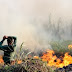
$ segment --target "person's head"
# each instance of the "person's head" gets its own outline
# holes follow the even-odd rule
[[[13,38],[12,37],[8,37],[7,40],[8,45],[12,45],[13,43]]]

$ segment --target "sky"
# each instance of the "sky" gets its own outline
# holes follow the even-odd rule
[[[67,21],[68,20],[72,19],[72,0],[0,0],[0,36],[1,34],[0,41],[4,35],[11,36],[15,36],[18,38],[17,41],[19,46],[22,42],[25,42],[25,45],[29,45],[28,46],[32,45],[33,46],[36,42],[37,44],[37,40],[40,39],[35,36],[38,36],[38,31],[40,31],[41,27],[40,27],[42,22],[44,22],[49,19],[48,18],[49,14],[51,14],[53,20],[58,20],[59,17],[61,17],[65,20]],[[38,25],[35,25],[36,24]]]

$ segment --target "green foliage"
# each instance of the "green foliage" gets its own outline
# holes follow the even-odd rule
[[[24,42],[23,42],[20,47],[20,52],[21,52]]]
[[[68,40],[64,41],[60,41],[62,42],[58,41],[51,41],[50,44],[52,48],[55,52],[55,53],[58,52],[63,52],[61,53],[70,52],[72,54],[71,51],[72,53],[72,50],[70,50],[68,49],[68,45],[72,44],[72,41]]]
[[[28,55],[32,52],[27,51],[29,50],[25,48],[25,50],[23,47],[24,41],[20,46],[19,50],[17,51],[19,52],[15,51],[15,59],[18,60],[22,60],[28,56],[26,55]]]

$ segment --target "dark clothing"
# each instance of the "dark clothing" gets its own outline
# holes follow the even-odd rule
[[[12,45],[4,45],[2,46],[3,43],[5,39],[0,42],[0,50],[3,50],[4,52],[3,61],[4,59],[5,64],[9,63],[10,65],[10,60],[12,52],[13,53],[16,46],[16,39],[17,41],[16,37],[13,37],[14,41]],[[12,36],[11,35],[11,37],[12,37]]]

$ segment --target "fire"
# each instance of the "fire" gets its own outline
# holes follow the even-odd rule
[[[67,53],[64,54],[64,57],[59,57],[58,59],[56,55],[53,54],[55,54],[53,50],[48,50],[46,54],[45,52],[41,58],[42,58],[42,61],[47,61],[47,65],[50,66],[61,67],[66,66],[70,64],[72,64],[72,56],[71,56]]]
[[[68,45],[68,49],[72,49],[72,45]]]
[[[20,64],[22,63],[22,60],[13,60],[12,62],[11,60],[11,65],[15,65],[15,63]]]
[[[22,60],[18,60],[18,62],[16,63],[21,64],[22,62]]]
[[[35,59],[39,59],[39,57],[37,56],[32,57]]]
[[[0,64],[4,64],[3,58],[4,57],[0,56]]]

